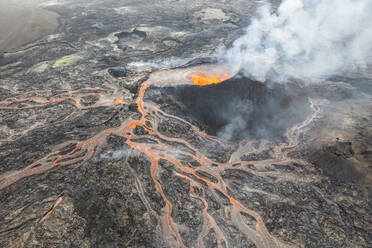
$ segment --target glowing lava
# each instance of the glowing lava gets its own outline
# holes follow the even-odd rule
[[[122,104],[126,104],[126,102],[122,100],[118,99],[115,99],[115,104],[118,105]]]
[[[199,86],[215,84],[221,83],[221,82],[230,78],[232,77],[230,75],[225,73],[226,74],[220,75],[222,74],[217,73],[213,76],[208,76],[198,72],[197,72],[192,75],[191,76],[191,80],[193,81],[194,85],[201,85]]]
[[[244,205],[241,199],[233,197],[223,177],[223,173],[232,170],[236,164],[240,165],[239,170],[261,177],[265,176],[266,171],[258,171],[250,169],[247,162],[239,159],[245,154],[255,148],[251,143],[242,144],[231,156],[230,162],[220,163],[211,159],[186,139],[166,136],[158,130],[161,120],[170,119],[178,120],[189,126],[192,131],[196,136],[204,139],[215,146],[228,146],[222,141],[203,132],[196,126],[179,117],[163,112],[159,106],[145,101],[146,90],[152,85],[161,85],[174,79],[173,75],[185,75],[183,70],[153,72],[148,80],[142,83],[135,101],[128,104],[136,104],[140,118],[129,118],[119,126],[106,129],[99,132],[89,139],[80,141],[71,140],[53,147],[51,153],[22,169],[9,171],[0,176],[0,191],[23,178],[42,173],[57,167],[80,164],[93,158],[103,146],[110,135],[115,135],[123,137],[132,150],[137,151],[146,156],[150,164],[150,174],[157,193],[165,204],[160,213],[156,212],[149,203],[151,201],[145,193],[143,184],[135,171],[130,169],[136,182],[138,192],[149,213],[158,220],[163,236],[169,247],[186,247],[182,229],[185,230],[185,226],[177,222],[173,211],[176,207],[177,202],[172,202],[166,191],[160,175],[162,170],[161,162],[165,162],[174,168],[174,176],[178,176],[189,183],[190,189],[188,193],[190,198],[199,199],[202,206],[201,232],[197,238],[198,247],[205,247],[204,240],[212,230],[215,233],[218,247],[231,247],[222,227],[226,223],[231,224],[259,248],[272,247],[283,247],[288,245],[278,240],[269,233],[262,218],[258,213]],[[90,88],[68,92],[49,98],[32,97],[24,98],[10,98],[0,101],[0,109],[7,110],[16,110],[34,108],[40,108],[55,102],[69,101],[77,108],[69,116],[80,110],[107,106],[112,107],[119,104],[126,104],[120,97],[117,89],[110,89]],[[319,107],[310,100],[311,106],[314,112],[307,120],[293,127],[286,132],[287,142],[273,147],[274,158],[255,162],[249,161],[250,166],[271,167],[272,163],[286,165],[295,161],[287,156],[289,149],[295,147],[299,141],[299,136],[303,128],[310,124],[320,111]],[[195,85],[205,85],[216,84],[230,78],[230,74],[219,74],[209,77],[199,72],[193,72],[191,78]],[[220,200],[219,205],[224,206],[225,215],[217,219],[211,214],[208,193]],[[147,133],[142,135],[152,139],[154,143],[136,142],[137,135],[135,131],[137,126],[142,127]],[[40,217],[39,222],[46,220],[63,200],[64,193],[57,198],[51,209]],[[84,106],[80,100],[87,96],[95,96],[99,99],[90,106]],[[198,167],[191,167],[178,157],[187,157],[197,162]],[[250,216],[252,220],[252,224],[244,222],[243,215]],[[45,127],[47,124],[28,129],[28,131]],[[262,152],[259,146],[255,152]],[[279,179],[282,174],[275,174]],[[173,144],[181,144],[181,148]],[[195,68],[200,71],[202,66]],[[109,98],[115,101],[105,101]],[[304,196],[300,201],[306,201]]]

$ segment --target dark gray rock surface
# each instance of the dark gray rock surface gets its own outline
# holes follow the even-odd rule
[[[126,76],[127,72],[126,68],[121,66],[115,66],[117,67],[113,67],[108,70],[108,71],[112,76],[117,78],[118,77],[122,77]]]
[[[205,87],[186,85],[150,85],[142,96],[147,82],[153,83],[158,68],[176,68],[182,72],[193,66],[214,62],[210,57],[220,44],[228,45],[243,32],[260,1],[210,1],[108,0],[104,1],[80,0],[76,1],[51,1],[42,7],[59,14],[59,27],[53,34],[40,38],[34,42],[0,55],[0,247],[275,247],[372,247],[372,208],[371,201],[372,127],[371,70],[364,74],[330,80],[321,84],[305,84],[301,82],[270,86],[244,78],[235,78],[218,85]],[[107,70],[118,65],[126,65],[126,77],[111,77]],[[230,140],[217,139],[217,134]]]

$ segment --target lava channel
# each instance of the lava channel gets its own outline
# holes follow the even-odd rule
[[[75,112],[87,108],[96,108],[104,106],[114,106],[118,104],[135,104],[141,116],[139,119],[127,119],[120,126],[106,129],[86,140],[71,140],[56,146],[52,152],[22,169],[6,172],[0,176],[0,191],[23,178],[39,174],[57,167],[77,165],[88,162],[98,154],[99,148],[103,146],[110,135],[115,135],[123,137],[132,150],[138,151],[146,156],[150,162],[150,174],[156,189],[165,204],[160,214],[150,209],[151,214],[158,219],[161,226],[162,235],[170,247],[186,247],[184,239],[180,231],[181,225],[173,218],[173,210],[176,203],[171,201],[159,176],[161,168],[160,164],[165,162],[173,167],[175,177],[179,177],[189,183],[190,189],[188,193],[191,198],[197,199],[203,204],[201,231],[196,241],[198,247],[204,247],[203,239],[213,230],[219,247],[231,247],[220,223],[227,223],[237,229],[251,242],[257,247],[285,247],[292,246],[277,239],[269,233],[260,214],[254,210],[247,207],[237,199],[232,196],[222,175],[226,171],[231,170],[236,163],[245,164],[239,158],[247,151],[254,149],[249,142],[244,142],[239,146],[229,143],[207,134],[196,126],[187,121],[163,111],[155,104],[145,98],[147,90],[151,85],[166,86],[185,84],[201,85],[215,84],[232,77],[233,74],[226,65],[213,65],[209,64],[179,69],[159,71],[151,74],[148,80],[142,83],[136,99],[130,103],[123,101],[117,88],[107,89],[91,89],[87,92],[81,91],[62,92],[58,95],[51,98],[32,97],[26,98],[13,98],[0,102],[0,109],[7,109],[38,108],[58,102],[69,101],[75,106]],[[195,135],[216,146],[224,146],[236,151],[228,162],[217,162],[206,155],[197,147],[185,139],[176,137],[169,137],[163,134],[159,129],[160,122],[165,119],[175,119],[190,126]],[[287,133],[287,143],[283,143],[274,147],[275,157],[267,160],[257,162],[257,166],[271,166],[272,163],[288,165],[292,159],[287,156],[288,149],[297,145],[300,131],[312,121],[320,111],[315,101],[311,101],[313,113],[307,120],[291,128]],[[207,195],[207,191],[216,196],[228,214],[217,219],[209,212],[210,204]],[[80,104],[81,96],[91,94],[98,96],[99,100],[93,106],[85,107]],[[134,141],[138,135],[134,132],[137,127],[143,128],[147,133],[141,135],[155,141],[148,143]],[[138,185],[139,193],[148,209],[151,200],[144,194],[140,179],[134,174]],[[188,157],[197,162],[198,166],[194,167],[184,163],[179,157]],[[250,225],[243,221],[243,215],[251,216],[256,224]],[[40,219],[44,221],[52,212],[62,199],[62,196],[46,215]],[[242,171],[253,172],[247,167],[241,167]],[[255,175],[264,176],[264,172],[257,171]],[[177,146],[172,144],[181,144]]]

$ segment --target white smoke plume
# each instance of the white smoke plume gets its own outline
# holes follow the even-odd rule
[[[245,31],[245,35],[236,40],[230,49],[221,48],[218,55],[234,67],[233,68],[247,76],[260,81],[273,81],[282,82],[294,77],[315,80],[320,80],[335,75],[364,69],[372,60],[372,0],[283,0],[277,11],[273,12],[270,4],[265,4],[258,9],[258,16],[252,20],[251,24]]]

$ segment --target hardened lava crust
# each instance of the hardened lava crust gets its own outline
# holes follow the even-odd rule
[[[260,1],[221,1],[97,0],[61,1],[33,0],[23,7],[16,1],[7,1],[10,16],[23,18],[7,19],[14,27],[7,39],[0,39],[0,247],[259,247],[372,247],[371,167],[372,161],[372,71],[333,79],[320,83],[296,81],[280,84],[258,82],[234,72],[228,65],[220,64],[211,56],[220,44],[228,45],[242,34]]]

